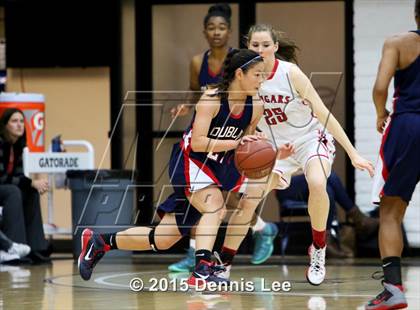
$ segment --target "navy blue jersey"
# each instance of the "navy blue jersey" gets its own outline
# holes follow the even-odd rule
[[[396,71],[394,78],[394,87],[395,91],[394,96],[394,114],[409,113],[420,113],[420,54],[416,60],[412,63],[406,68],[401,70]],[[420,35],[420,30],[412,31]]]
[[[200,70],[199,77],[199,83],[202,90],[205,90],[207,85],[216,84],[220,81],[222,75],[221,71],[216,73],[212,72],[209,67],[208,62],[208,58],[210,50],[207,50],[204,54]],[[230,47],[229,52],[231,49]]]
[[[252,97],[248,96],[245,103],[243,111],[237,115],[232,114],[230,110],[229,104],[227,99],[220,99],[220,108],[217,115],[212,120],[209,129],[207,137],[211,139],[224,140],[237,140],[241,138],[244,132],[251,122],[253,110]],[[203,162],[203,163],[209,159],[222,165],[224,157],[229,153],[233,153],[233,151],[215,153],[193,152],[191,148],[191,139],[193,127],[195,119],[195,112],[191,124],[184,133],[183,138],[183,143],[181,143],[181,147],[188,152],[188,156]]]

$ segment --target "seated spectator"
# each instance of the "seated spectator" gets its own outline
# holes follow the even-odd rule
[[[46,179],[33,180],[27,177],[23,173],[23,164],[22,159],[23,149],[26,145],[26,137],[24,123],[24,114],[19,110],[14,108],[5,110],[3,115],[0,119],[0,203],[3,207],[3,217],[2,230],[6,236],[14,242],[30,245],[31,251],[29,258],[35,263],[49,262],[49,259],[43,255],[48,249],[48,243],[45,238],[43,228],[40,205],[40,194],[45,193],[48,189],[48,183]]]
[[[333,170],[327,182],[327,191],[330,202],[329,216],[327,222],[327,254],[331,257],[351,257],[352,253],[343,250],[340,245],[339,238],[334,237],[330,232],[334,222],[339,223],[336,221],[336,202],[344,209],[348,221],[354,225],[356,234],[366,238],[377,232],[379,224],[378,219],[369,217],[363,213],[359,209],[350,198],[345,188],[337,174]],[[303,201],[307,203],[309,195],[308,185],[304,175],[300,174],[292,177],[290,187],[284,190],[277,190],[276,195],[281,205],[283,204],[287,204],[286,200],[299,201]]]

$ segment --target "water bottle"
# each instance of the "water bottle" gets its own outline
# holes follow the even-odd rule
[[[58,135],[54,137],[51,142],[51,146],[52,152],[63,152],[64,150],[61,139],[61,135]],[[55,188],[65,188],[66,184],[66,175],[63,173],[54,174]]]
[[[52,144],[52,152],[62,152],[63,150],[62,148],[61,135],[58,135],[54,137],[51,142]]]

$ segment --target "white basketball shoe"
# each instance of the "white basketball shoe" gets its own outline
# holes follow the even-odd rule
[[[317,250],[312,243],[308,250],[308,253],[310,257],[310,263],[306,273],[306,277],[309,283],[316,286],[321,284],[324,281],[326,273],[325,262],[326,250],[326,246]]]

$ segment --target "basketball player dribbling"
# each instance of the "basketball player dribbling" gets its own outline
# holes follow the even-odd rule
[[[224,216],[225,208],[221,190],[237,191],[244,179],[236,169],[233,158],[233,150],[243,141],[250,141],[258,139],[258,135],[252,135],[263,112],[262,103],[257,99],[253,104],[253,99],[262,83],[264,66],[262,57],[250,50],[232,50],[225,59],[222,79],[217,88],[205,92],[198,103],[190,126],[185,132],[181,143],[174,146],[171,156],[169,168],[170,178],[178,203],[174,204],[161,205],[159,210],[163,216],[157,227],[137,227],[111,234],[98,234],[89,229],[85,229],[82,234],[82,249],[78,261],[80,275],[85,280],[89,280],[95,266],[107,251],[114,249],[143,251],[150,250],[168,249],[185,235],[189,233],[191,226],[197,225],[196,239],[197,245],[195,270],[187,281],[190,286],[201,286],[204,282],[228,282],[215,274],[215,265],[211,263],[211,253],[221,220]],[[186,210],[185,200],[189,200],[188,210]]]
[[[313,241],[308,250],[310,261],[306,274],[308,282],[313,285],[319,285],[324,281],[325,275],[326,226],[329,208],[329,200],[326,188],[327,179],[330,173],[335,153],[333,137],[341,144],[349,156],[354,167],[361,170],[367,170],[373,176],[373,167],[371,163],[360,156],[347,137],[339,123],[328,110],[304,73],[294,64],[288,61],[295,60],[295,47],[278,32],[268,25],[255,25],[250,28],[248,35],[248,48],[258,53],[264,58],[265,70],[269,75],[259,90],[259,95],[264,103],[264,117],[257,126],[277,145],[293,143],[296,153],[284,160],[277,160],[272,173],[267,182],[260,182],[256,184],[248,184],[245,193],[240,202],[240,212],[235,213],[230,220],[223,248],[220,255],[221,261],[226,267],[226,271],[220,272],[221,277],[228,277],[232,260],[248,229],[248,224],[255,209],[263,198],[274,188],[286,188],[289,184],[291,176],[296,170],[303,170],[309,187],[308,211],[310,216],[311,222]],[[287,61],[276,59],[276,53],[279,48],[283,48],[280,53]]]
[[[170,110],[172,118],[188,115],[200,97],[200,93],[205,91],[208,85],[214,85],[218,83],[222,77],[222,65],[224,60],[230,49],[228,43],[231,32],[231,7],[227,4],[215,4],[210,7],[203,21],[204,27],[203,33],[210,48],[202,54],[195,55],[192,59],[190,65],[190,90],[194,92],[189,94],[187,101],[191,104],[179,104]],[[196,230],[194,226],[190,232],[189,248],[184,258],[168,266],[168,270],[174,272],[188,272],[194,269],[195,265],[195,251],[196,247],[195,234]],[[233,204],[237,205],[239,199],[234,199],[234,195],[228,195],[227,207],[233,199]]]
[[[401,227],[406,209],[411,199],[416,186],[420,179],[420,0],[415,1],[415,17],[417,25],[417,30],[397,35],[386,40],[383,47],[382,55],[373,92],[373,98],[377,115],[377,130],[383,134],[379,157],[374,181],[373,196],[373,201],[380,204],[380,216],[379,245],[384,277],[383,284],[384,290],[367,304],[365,308],[369,310],[383,310],[407,308],[407,303],[402,285],[401,270],[401,256],[403,248],[403,240]],[[394,76],[394,86],[393,110],[390,115],[385,107],[388,94],[388,86]]]
[[[179,104],[171,110],[172,117],[186,116],[192,110],[200,95],[200,91],[205,91],[209,86],[216,85],[220,80],[222,76],[222,67],[223,61],[231,48],[229,46],[229,40],[231,32],[231,9],[229,5],[225,3],[220,3],[211,6],[203,21],[204,28],[203,32],[209,46],[208,50],[193,57],[190,64],[190,90],[194,91],[187,100],[191,105]],[[251,263],[256,264],[260,264],[264,262],[271,256],[274,249],[273,241],[278,232],[278,228],[274,223],[266,222],[258,215],[253,218],[252,227],[254,243]],[[193,270],[195,265],[195,261],[194,254],[196,246],[195,241],[195,228],[193,227],[190,233],[190,237],[189,248],[185,257],[178,261],[168,266],[168,270],[175,272],[187,272]],[[234,194],[230,192],[226,204],[229,212],[238,206],[239,200],[239,193]]]

